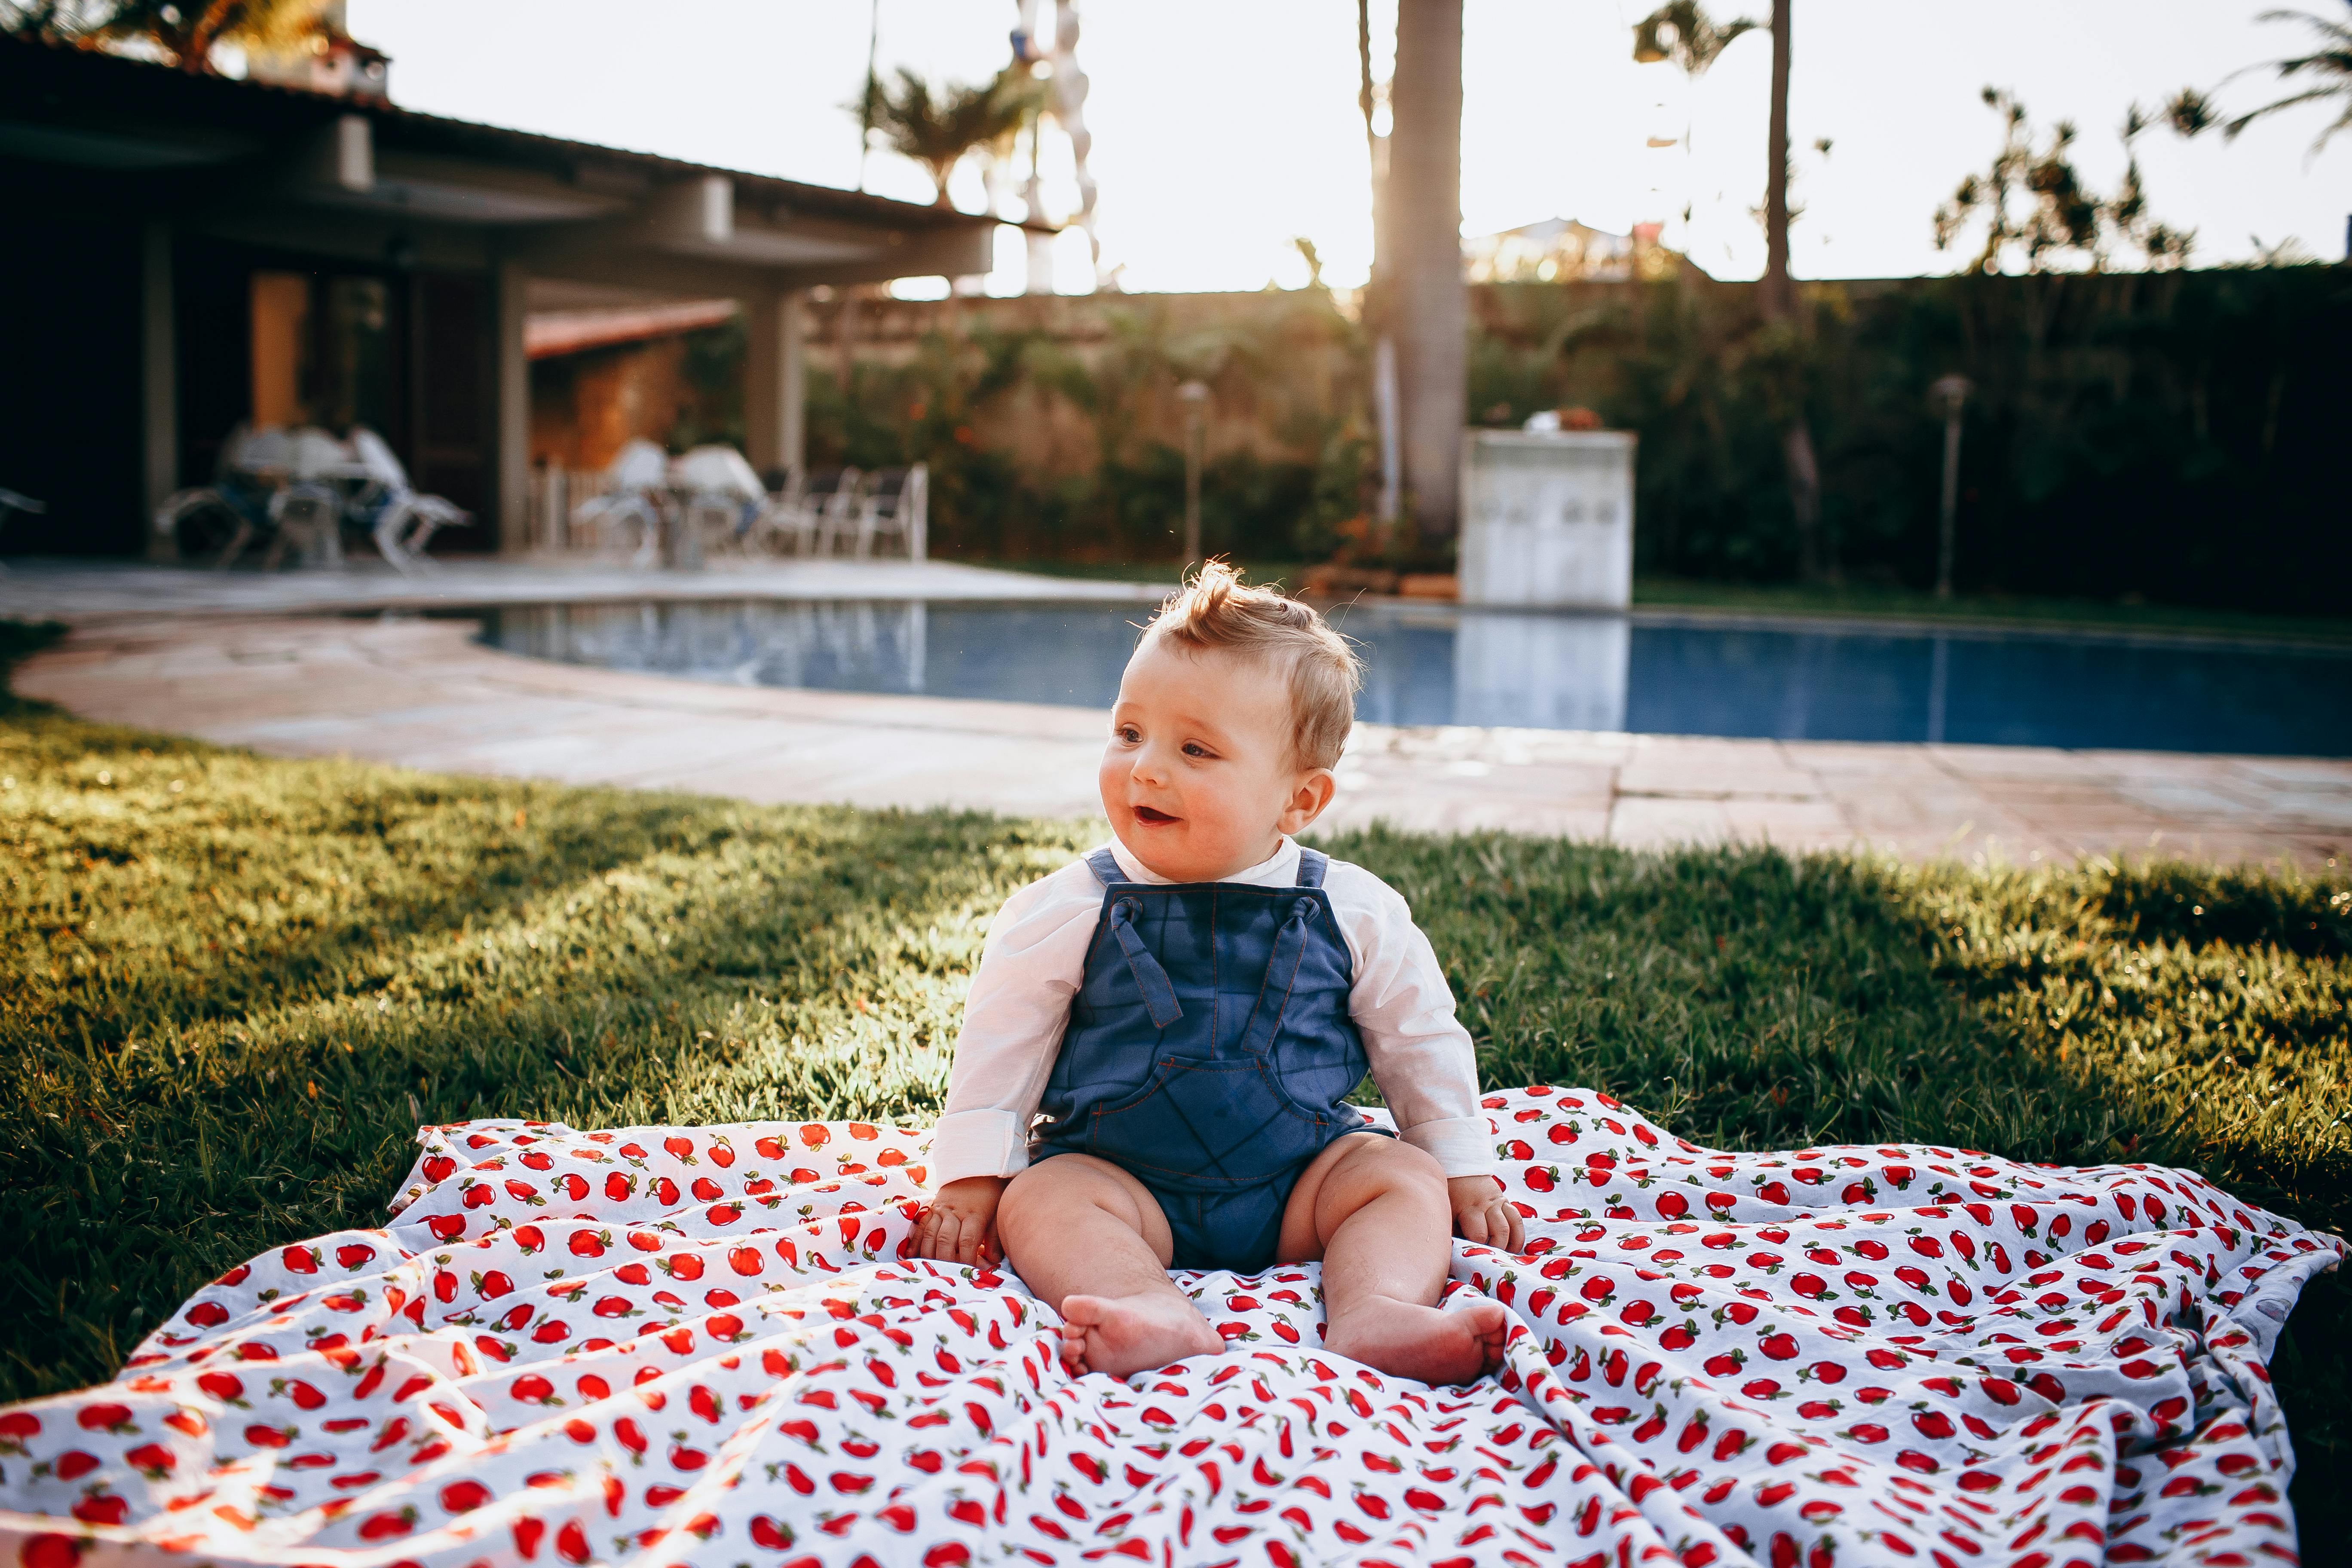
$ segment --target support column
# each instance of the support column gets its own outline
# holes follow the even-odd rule
[[[765,472],[774,468],[805,469],[805,374],[803,292],[797,289],[769,289],[746,300],[748,342],[744,386],[748,455],[754,468]]]
[[[142,510],[140,524],[146,559],[165,563],[177,559],[173,540],[153,529],[153,514],[179,485],[179,449],[173,234],[168,222],[147,222],[142,232],[141,305]]]
[[[494,275],[494,396],[493,432],[495,517],[491,520],[499,555],[520,555],[531,547],[529,494],[530,378],[525,346],[528,271],[522,261],[509,258],[497,261]]]

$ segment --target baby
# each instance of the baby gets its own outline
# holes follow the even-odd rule
[[[929,1163],[936,1193],[914,1236],[919,1256],[971,1263],[1001,1252],[1038,1296],[1060,1306],[1065,1362],[1118,1377],[1224,1348],[1219,1333],[1168,1277],[1171,1267],[1256,1271],[1321,1259],[1328,1350],[1379,1370],[1433,1384],[1468,1382],[1498,1365],[1507,1319],[1496,1301],[1438,1310],[1454,1235],[1517,1253],[1524,1240],[1521,1215],[1500,1194],[1469,1040],[1430,945],[1402,898],[1370,873],[1294,842],[1330,803],[1360,670],[1348,645],[1314,613],[1213,563],[1164,605],[1125,668],[1098,783],[1115,842],[1013,894],[992,924],[971,992]],[[1345,1102],[1370,1068],[1401,1130],[1391,1138]]]

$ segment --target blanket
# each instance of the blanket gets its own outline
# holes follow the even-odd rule
[[[1465,1388],[1392,1379],[1322,1350],[1317,1267],[1177,1277],[1226,1338],[1225,1351],[1120,1380],[1069,1374],[1055,1356],[1055,1312],[1007,1271],[902,1256],[922,1194],[927,1132],[851,1121],[593,1131],[502,1120],[427,1129],[389,1226],[300,1241],[232,1268],[150,1336],[110,1385],[0,1411],[0,1560],[41,1568],[163,1560],[363,1567],[958,1568],[975,1563],[1629,1568],[1637,1563],[2044,1568],[2112,1563],[2292,1563],[2291,1449],[2264,1359],[2305,1279],[2342,1258],[2344,1244],[2238,1202],[2193,1173],[2138,1164],[2051,1169],[1948,1148],[1893,1145],[1729,1154],[1685,1142],[1601,1093],[1538,1087],[1484,1100],[1528,1239],[1521,1255],[1456,1243],[1447,1300],[1491,1296],[1516,1314],[1503,1368]]]

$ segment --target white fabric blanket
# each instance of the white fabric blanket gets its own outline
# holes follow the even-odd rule
[[[143,1561],[468,1568],[597,1563],[701,1568],[1109,1563],[1629,1568],[1637,1563],[2050,1568],[2109,1562],[2292,1562],[2291,1448],[2263,1361],[2305,1279],[2341,1258],[2344,1244],[2239,1204],[2195,1175],[2149,1166],[2032,1167],[1945,1148],[1871,1146],[1736,1155],[1699,1149],[1595,1092],[1536,1088],[1484,1100],[1528,1226],[1525,1256],[1457,1244],[1450,1295],[1490,1294],[1518,1317],[1500,1375],[1462,1390],[1388,1379],[1319,1349],[1318,1269],[1180,1276],[1227,1337],[1227,1352],[1126,1379],[1068,1376],[1055,1356],[1055,1313],[1008,1274],[900,1258],[919,1196],[927,1133],[845,1122],[588,1131],[502,1121],[430,1129],[387,1228],[332,1234],[255,1258],[199,1293],[104,1387],[0,1411],[0,1561],[43,1568]]]

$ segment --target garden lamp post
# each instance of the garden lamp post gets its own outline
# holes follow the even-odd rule
[[[1935,596],[1948,601],[1952,595],[1955,556],[1958,469],[1962,428],[1962,406],[1972,390],[1972,383],[1965,376],[1954,373],[1940,378],[1930,386],[1931,396],[1942,405],[1946,420],[1942,479],[1940,496],[1937,562]]]
[[[1176,393],[1186,409],[1186,468],[1183,544],[1184,564],[1189,567],[1201,559],[1201,484],[1204,440],[1204,409],[1210,392],[1204,382],[1189,380],[1181,384]]]

